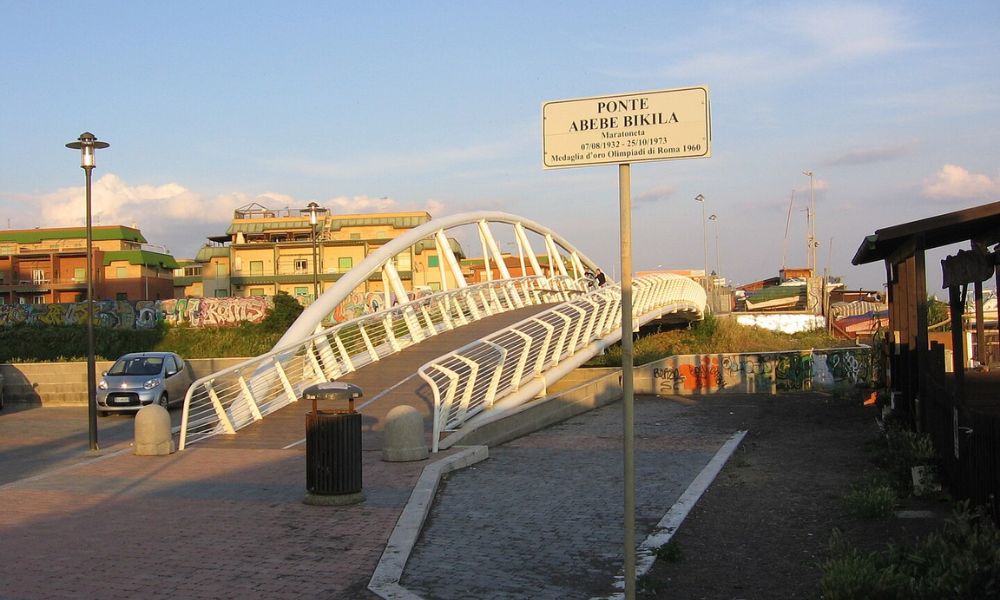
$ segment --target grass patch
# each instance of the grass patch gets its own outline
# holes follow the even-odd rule
[[[671,541],[659,547],[656,551],[656,558],[665,562],[672,563],[680,562],[685,557],[679,543],[672,540]]]
[[[822,575],[820,583],[821,595],[828,600],[845,600],[859,598],[925,599],[956,598],[1000,598],[1000,530],[983,510],[969,510],[967,503],[962,503],[942,528],[914,545],[890,545],[887,549],[867,554],[845,545],[836,533],[831,543],[831,558],[821,564]]]
[[[874,519],[885,518],[892,515],[898,502],[897,492],[893,485],[882,477],[876,476],[871,476],[861,482],[854,484],[844,498],[845,509],[853,516],[864,519]]]
[[[826,335],[823,330],[794,334],[787,334],[739,325],[734,319],[716,317],[710,314],[689,328],[662,330],[643,330],[633,344],[633,363],[639,365],[675,355],[710,353],[737,353],[783,351],[813,348],[825,348],[840,347],[853,344]],[[620,366],[622,353],[620,344],[615,344],[607,349],[604,355],[593,358],[586,365],[615,367]]]

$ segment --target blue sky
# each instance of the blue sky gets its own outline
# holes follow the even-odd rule
[[[4,87],[0,120],[5,136],[0,163],[0,226],[16,228],[83,225],[83,179],[76,155],[62,146],[87,130],[113,145],[98,155],[94,193],[94,219],[101,224],[138,224],[148,239],[180,257],[192,257],[207,236],[223,233],[234,208],[252,201],[276,208],[317,202],[335,211],[428,210],[437,215],[485,209],[510,211],[551,226],[615,274],[619,258],[617,169],[613,166],[543,171],[540,106],[550,100],[703,85],[712,91],[712,158],[636,164],[632,169],[634,268],[700,268],[704,262],[701,205],[693,199],[700,193],[719,220],[708,228],[709,268],[716,267],[715,235],[718,230],[721,273],[739,284],[775,275],[786,253],[788,266],[805,265],[807,179],[802,170],[815,172],[819,263],[854,287],[882,288],[883,266],[853,267],[849,262],[864,236],[878,228],[1000,200],[1000,2],[781,3],[551,2],[302,3],[224,2],[28,2],[0,0],[0,77]],[[939,286],[938,254],[928,256],[930,290]],[[793,190],[795,199],[786,243],[786,219]]]

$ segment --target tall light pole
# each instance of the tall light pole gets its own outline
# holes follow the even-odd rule
[[[721,277],[720,255],[719,250],[719,229],[718,218],[716,214],[713,214],[708,217],[709,221],[712,221],[715,225],[716,266],[716,276]]]
[[[698,194],[695,198],[697,202],[701,203],[703,227],[703,238],[704,260],[704,274],[706,291],[708,288],[708,256],[707,233],[707,224],[705,204],[705,199],[702,194]]]
[[[813,170],[807,170],[802,173],[810,178],[810,203],[808,224],[807,259],[807,267],[812,271],[811,275],[815,277],[816,263],[816,248],[818,244],[816,237],[815,225],[816,211],[815,207]]]
[[[95,166],[95,150],[109,147],[108,143],[99,141],[92,133],[84,132],[79,136],[78,141],[67,143],[67,148],[81,151],[81,166],[85,172],[86,222],[86,268],[85,273],[87,284],[86,298],[87,302],[87,366],[89,450],[98,450],[96,407],[96,374],[93,327],[94,314],[93,303],[93,241],[91,207],[91,187],[92,171]]]
[[[300,211],[303,215],[308,214],[310,218],[312,247],[312,256],[313,286],[314,290],[313,301],[318,300],[319,292],[318,267],[318,243],[316,231],[316,227],[318,222],[318,215],[326,213],[327,209],[321,207],[315,202],[310,202],[307,206],[307,208]]]

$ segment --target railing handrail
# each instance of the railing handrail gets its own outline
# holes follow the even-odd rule
[[[432,445],[435,452],[439,449],[442,432],[459,428],[478,414],[491,410],[502,400],[508,409],[529,400],[537,391],[544,391],[545,383],[532,385],[545,371],[554,369],[564,363],[581,364],[598,352],[613,338],[620,339],[621,316],[620,287],[611,284],[575,298],[425,363],[417,372],[431,390],[434,402]],[[635,279],[636,292],[633,307],[635,323],[639,325],[669,312],[691,312],[693,321],[703,316],[706,304],[705,290],[691,279],[669,274],[656,274]],[[456,408],[456,398],[461,398],[460,407]]]
[[[309,383],[334,379],[357,368],[359,364],[368,364],[425,338],[491,315],[525,306],[566,300],[571,292],[577,291],[577,284],[569,277],[529,276],[492,281],[437,293],[337,324],[296,342],[285,344],[257,357],[251,358],[201,378],[192,383],[185,396],[179,448],[183,449],[189,442],[193,427],[197,426],[201,438],[223,432],[230,433],[297,399],[298,389]],[[198,414],[192,423],[192,405],[198,395]],[[342,338],[340,332],[356,333],[360,337]]]

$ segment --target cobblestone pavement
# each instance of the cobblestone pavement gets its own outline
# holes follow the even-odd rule
[[[451,474],[443,484],[418,542],[407,563],[401,583],[412,592],[434,599],[585,598],[610,595],[623,563],[622,406],[618,402],[490,450],[490,460]],[[720,429],[672,400],[637,397],[635,404],[636,462],[636,537],[640,543],[734,431]]]

